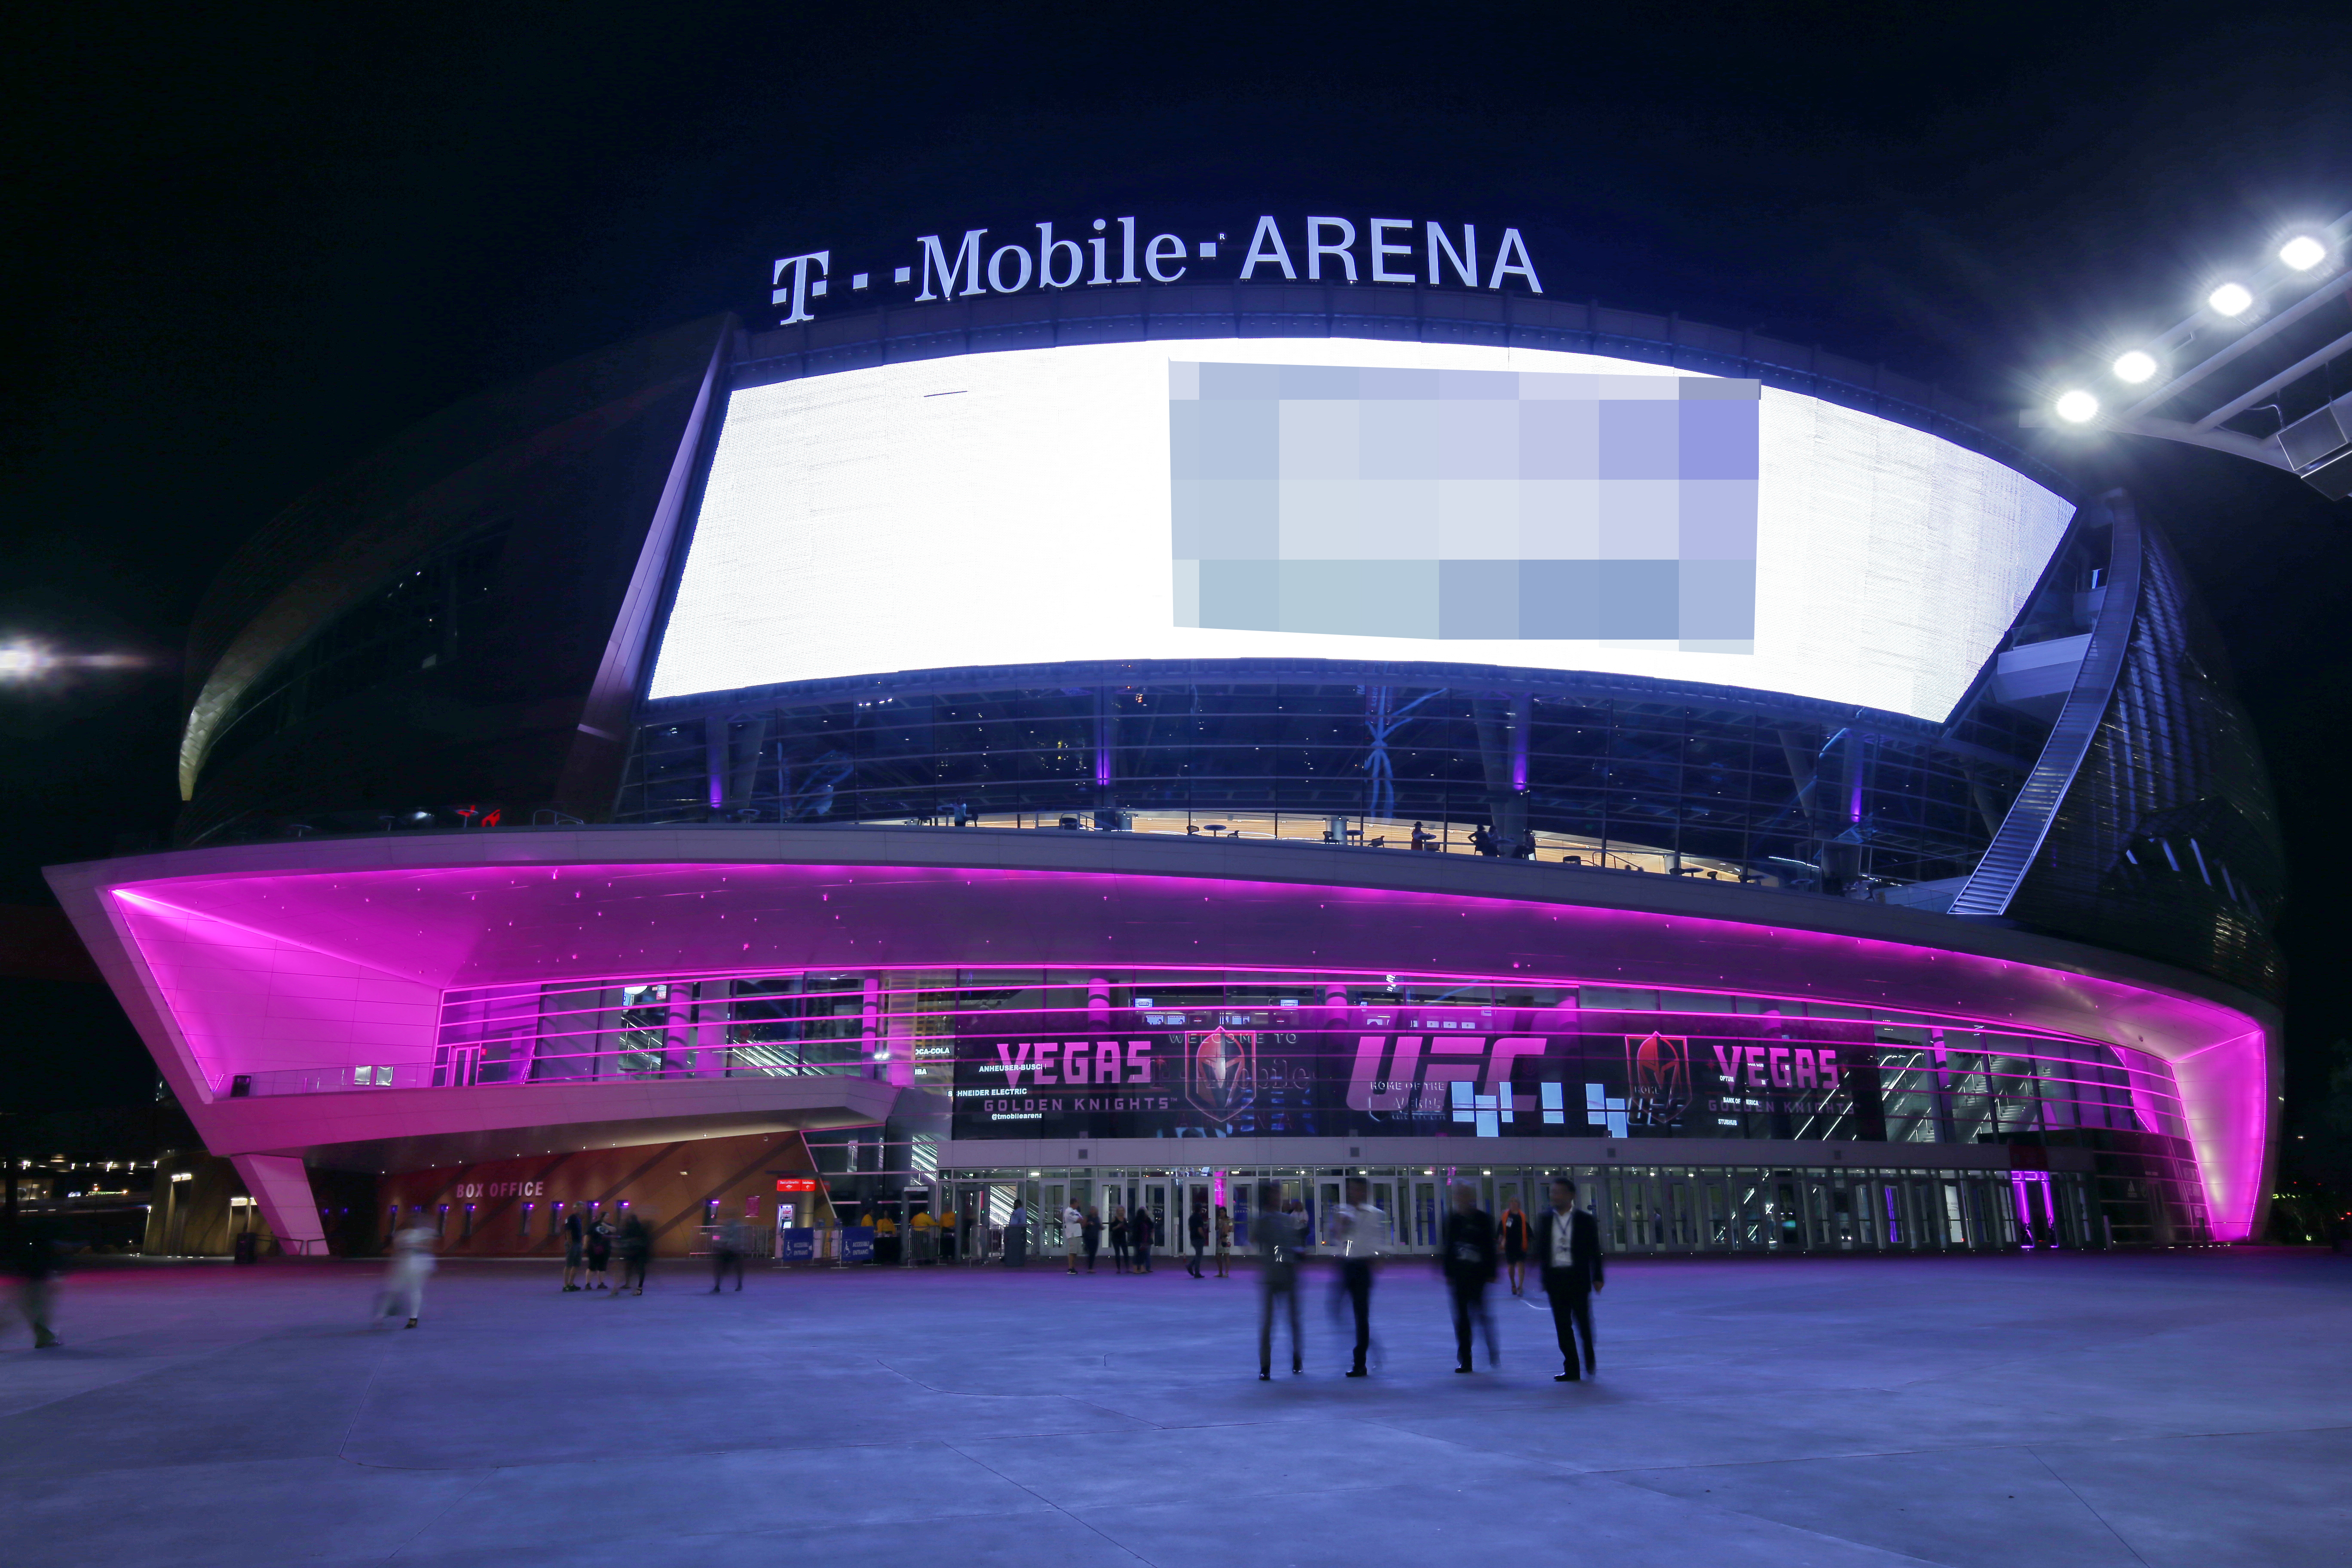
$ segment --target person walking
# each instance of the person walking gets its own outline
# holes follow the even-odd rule
[[[606,1273],[613,1247],[614,1228],[599,1215],[592,1213],[586,1226],[585,1253],[587,1290],[610,1289]]]
[[[562,1222],[562,1230],[564,1239],[564,1268],[562,1291],[576,1292],[583,1289],[576,1280],[582,1269],[584,1253],[584,1227],[581,1213],[575,1208]]]
[[[958,1215],[952,1205],[943,1209],[937,1222],[937,1242],[940,1259],[944,1262],[953,1262],[958,1254]]]
[[[1297,1282],[1299,1228],[1297,1219],[1280,1207],[1279,1190],[1273,1182],[1258,1185],[1259,1217],[1252,1223],[1261,1258],[1260,1285],[1261,1308],[1258,1342],[1261,1381],[1270,1380],[1275,1306],[1278,1298],[1286,1302],[1294,1375],[1304,1373]]]
[[[1091,1276],[1095,1271],[1097,1254],[1102,1241],[1103,1226],[1099,1211],[1096,1205],[1087,1205],[1082,1223],[1083,1245],[1087,1273]]]
[[[1144,1274],[1151,1273],[1150,1253],[1157,1229],[1156,1223],[1148,1205],[1139,1205],[1129,1217],[1129,1246],[1134,1272]]]
[[[1123,1205],[1114,1203],[1109,1228],[1116,1274],[1126,1274],[1129,1270],[1130,1228],[1127,1212]]]
[[[1085,1215],[1073,1200],[1065,1205],[1061,1216],[1064,1247],[1067,1262],[1066,1273],[1076,1276],[1079,1271],[1079,1261],[1084,1250]]]
[[[1233,1221],[1227,1205],[1220,1204],[1214,1207],[1216,1273],[1217,1278],[1228,1278],[1234,1230]]]
[[[1515,1297],[1523,1296],[1529,1230],[1527,1217],[1515,1196],[1507,1203],[1499,1225],[1502,1254],[1510,1292]]]
[[[1003,1229],[1003,1263],[1007,1268],[1025,1268],[1027,1249],[1027,1212],[1022,1200],[1016,1197]]]
[[[625,1213],[619,1230],[617,1245],[623,1262],[624,1281],[622,1290],[642,1297],[646,1277],[646,1263],[651,1250],[651,1232],[639,1214],[633,1209]]]
[[[1340,1284],[1352,1308],[1354,1336],[1352,1364],[1348,1377],[1369,1376],[1367,1362],[1370,1345],[1370,1299],[1375,1264],[1388,1237],[1388,1215],[1370,1203],[1368,1183],[1362,1176],[1350,1176],[1344,1182],[1345,1201],[1331,1216],[1331,1236],[1340,1259]]]
[[[1448,1288],[1457,1350],[1457,1373],[1473,1373],[1473,1320],[1484,1331],[1491,1368],[1500,1363],[1495,1328],[1486,1291],[1498,1272],[1496,1228],[1493,1216],[1476,1206],[1476,1187],[1465,1181],[1454,1185],[1452,1208],[1444,1226],[1441,1253]]]
[[[712,1255],[714,1281],[710,1293],[719,1293],[724,1279],[731,1268],[738,1293],[743,1289],[744,1260],[749,1249],[749,1239],[745,1226],[740,1217],[730,1216],[718,1226],[714,1235]]]
[[[60,1265],[58,1248],[47,1219],[19,1214],[5,1225],[5,1235],[0,1235],[0,1268],[16,1277],[16,1315],[21,1315],[33,1332],[35,1349],[57,1348],[62,1342],[53,1330],[57,1279]]]
[[[1592,1213],[1576,1206],[1576,1184],[1564,1175],[1553,1178],[1549,1207],[1538,1216],[1534,1228],[1535,1251],[1549,1301],[1565,1370],[1554,1381],[1580,1381],[1580,1358],[1584,1373],[1596,1373],[1591,1299],[1603,1285],[1603,1265],[1599,1227]],[[1577,1340],[1581,1335],[1580,1359]]]
[[[1189,1268],[1190,1276],[1196,1279],[1204,1279],[1202,1264],[1208,1245],[1211,1227],[1207,1209],[1196,1204],[1190,1214],[1187,1223],[1187,1237],[1192,1253]]]
[[[437,1238],[433,1229],[423,1224],[421,1219],[396,1233],[392,1241],[392,1257],[383,1289],[379,1297],[377,1319],[405,1315],[405,1329],[415,1329],[420,1321],[422,1295],[425,1281],[437,1267],[435,1252]]]

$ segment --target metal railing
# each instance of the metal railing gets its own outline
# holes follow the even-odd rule
[[[778,1063],[772,1059],[773,1047],[746,1047],[664,1052],[628,1051],[530,1056],[519,1060],[490,1060],[471,1050],[438,1051],[435,1061],[284,1069],[225,1076],[215,1083],[215,1094],[226,1098],[366,1091],[371,1089],[466,1088],[538,1084],[584,1085],[724,1078],[875,1077],[877,1068],[864,1060]]]

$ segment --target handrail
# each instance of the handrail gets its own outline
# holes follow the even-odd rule
[[[2126,493],[2117,489],[2098,498],[2113,524],[2107,590],[2074,684],[2042,752],[2004,820],[1948,911],[1955,915],[1999,916],[2006,913],[2070,791],[2111,702],[2138,613],[2144,548],[2136,513]]]
[[[782,1063],[754,1058],[774,1047],[723,1047],[719,1049],[547,1054],[516,1062],[485,1060],[461,1054],[440,1061],[349,1065],[226,1075],[214,1088],[220,1098],[248,1098],[299,1094],[371,1091],[374,1089],[641,1084],[647,1081],[747,1078],[842,1077],[872,1078],[875,1067],[865,1061]],[[623,1058],[653,1060],[650,1066],[623,1065]],[[857,1044],[854,1042],[810,1041],[810,1045]]]

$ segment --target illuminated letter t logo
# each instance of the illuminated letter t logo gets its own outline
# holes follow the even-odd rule
[[[830,250],[778,259],[774,266],[772,304],[790,304],[791,310],[781,324],[792,324],[813,319],[807,301],[826,292],[827,284],[824,274],[829,271]],[[807,277],[811,262],[815,264],[820,276],[813,281]],[[783,284],[786,268],[791,268],[792,277],[789,288]]]

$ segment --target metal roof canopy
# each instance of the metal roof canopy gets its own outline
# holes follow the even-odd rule
[[[2225,397],[2206,383],[2213,376],[2352,290],[2352,270],[2342,255],[2352,234],[2352,212],[2316,229],[2330,242],[2332,266],[2300,298],[2269,310],[2249,330],[2185,365],[2130,405],[2071,426],[2041,409],[2020,414],[2022,427],[2096,429],[2147,437],[2226,452],[2294,474],[2332,500],[2352,494],[2352,392],[2333,399],[2292,421],[2284,420],[2273,434],[2262,438],[2225,427],[2228,421],[2282,394],[2352,352],[2352,331],[2342,334],[2254,384]],[[2159,362],[2212,330],[2216,311],[2202,306],[2145,344]],[[2275,256],[2242,283],[2259,302],[2280,284],[2302,276]],[[2155,411],[2175,405],[2169,417]]]

